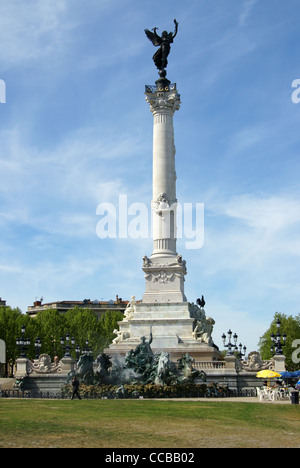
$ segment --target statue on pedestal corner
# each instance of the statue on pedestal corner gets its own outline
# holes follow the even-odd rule
[[[151,345],[153,339],[152,332],[152,326],[150,329],[150,337],[148,342],[146,341],[146,337],[144,336],[141,337],[140,342],[135,349],[128,352],[125,358],[126,366],[127,368],[132,369],[138,374],[142,376],[143,380],[148,380],[149,377],[153,370],[154,356],[150,345]]]

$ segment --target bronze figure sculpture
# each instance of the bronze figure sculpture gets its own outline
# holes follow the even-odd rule
[[[156,32],[158,28],[153,28],[152,32],[145,28],[145,33],[149,39],[153,44],[156,47],[160,46],[154,55],[153,60],[160,73],[160,76],[164,76],[162,72],[166,73],[165,68],[167,67],[168,61],[167,59],[171,49],[170,45],[173,41],[178,31],[178,22],[174,18],[175,28],[174,33],[165,31],[162,32],[161,38]]]

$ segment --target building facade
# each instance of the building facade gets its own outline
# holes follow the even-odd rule
[[[85,299],[81,301],[59,301],[47,303],[42,304],[42,300],[35,301],[32,306],[29,306],[26,313],[33,318],[40,312],[46,310],[56,310],[62,314],[66,313],[67,311],[76,307],[91,310],[99,319],[107,310],[124,312],[126,308],[129,301],[123,301],[121,297],[120,299],[117,295],[115,300],[102,301],[96,300]]]

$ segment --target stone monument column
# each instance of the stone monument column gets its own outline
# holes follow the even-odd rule
[[[146,100],[149,104],[153,117],[153,199],[151,204],[153,225],[153,251],[150,258],[144,257],[143,271],[145,272],[146,288],[143,298],[143,303],[155,303],[182,302],[186,301],[184,293],[184,276],[186,272],[186,266],[181,256],[176,253],[176,213],[177,209],[176,188],[175,152],[173,118],[175,111],[180,109],[180,96],[176,89],[176,85],[170,85],[168,80],[162,79],[157,81],[157,86],[146,86]]]
[[[180,98],[176,91],[148,94],[146,94],[146,99],[149,104],[154,118],[153,129],[153,198],[152,202],[153,222],[153,232],[154,248],[151,258],[155,257],[176,256],[176,228],[175,224],[176,212],[176,185],[175,154],[173,116],[176,110],[178,110],[180,105]]]
[[[213,343],[211,336],[214,321],[205,314],[204,308],[188,302],[184,293],[184,281],[186,273],[186,263],[177,252],[176,243],[176,216],[177,206],[174,131],[173,120],[175,113],[180,107],[180,96],[175,85],[166,78],[166,68],[171,44],[177,33],[178,23],[174,19],[175,29],[174,33],[163,32],[160,38],[157,33],[157,28],[144,31],[155,47],[159,47],[153,57],[160,78],[152,85],[147,85],[145,95],[153,116],[153,192],[151,206],[153,223],[153,250],[151,255],[143,257],[143,269],[145,276],[145,291],[141,302],[132,297],[125,312],[123,320],[119,322],[119,329],[114,332],[117,336],[105,352],[111,355],[124,355],[136,348],[144,338],[151,335],[151,349],[158,353],[163,350],[169,354],[172,360],[179,359],[185,352],[198,361],[209,361],[219,358],[219,353]]]

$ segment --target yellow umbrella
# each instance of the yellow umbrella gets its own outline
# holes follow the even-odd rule
[[[272,378],[281,377],[281,374],[278,373],[274,371],[268,370],[261,370],[263,371],[259,371],[256,375],[257,378]]]

